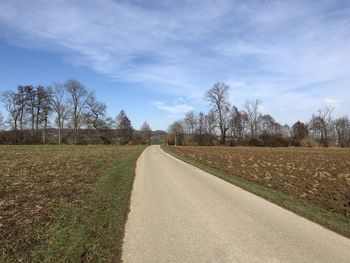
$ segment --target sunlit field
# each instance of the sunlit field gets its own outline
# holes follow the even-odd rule
[[[78,262],[84,257],[87,261],[101,259],[105,257],[112,258],[118,257],[118,248],[122,235],[128,207],[129,197],[133,180],[135,163],[138,156],[145,147],[139,146],[99,146],[0,146],[0,238],[1,242],[0,261],[33,262],[61,258],[64,262],[64,258]]]

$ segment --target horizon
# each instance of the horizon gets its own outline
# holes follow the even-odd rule
[[[261,111],[274,117],[278,123],[291,125],[297,121],[307,122],[317,110],[326,106],[335,107],[334,117],[349,115],[348,103],[350,96],[350,3],[346,1],[245,1],[173,1],[160,2],[150,1],[146,4],[139,0],[118,2],[109,0],[99,1],[33,1],[29,2],[3,0],[0,4],[0,53],[1,57],[0,92],[10,89],[14,90],[19,85],[50,85],[55,82],[64,82],[68,79],[77,79],[89,89],[94,90],[98,98],[107,104],[109,116],[115,118],[122,109],[128,114],[134,128],[138,130],[146,120],[153,130],[167,130],[171,123],[183,117],[190,110],[208,112],[208,103],[203,100],[205,92],[217,82],[225,82],[231,87],[230,102],[241,110],[246,99],[263,101]]]

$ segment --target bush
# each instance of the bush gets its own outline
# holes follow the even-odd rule
[[[259,138],[251,138],[249,139],[244,141],[243,145],[248,146],[254,146],[261,147],[265,146],[264,142]]]
[[[251,138],[243,142],[242,145],[248,146],[267,147],[288,147],[290,144],[290,140],[279,135],[273,135],[265,134],[263,135],[262,135],[257,138]]]
[[[299,147],[301,147],[301,142],[297,140],[293,139],[291,139],[290,142],[290,146]]]
[[[317,147],[319,146],[317,142],[312,138],[308,137],[309,138],[306,138],[302,140],[301,139],[301,143],[300,141],[302,147]]]
[[[264,146],[277,147],[288,147],[289,145],[289,139],[283,137],[279,135],[276,135],[264,134],[260,136],[260,139],[264,142]]]

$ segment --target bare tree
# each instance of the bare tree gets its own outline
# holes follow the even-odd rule
[[[175,146],[182,144],[182,139],[184,130],[181,121],[176,121],[170,125],[169,128],[169,133],[171,133],[174,137],[174,142]]]
[[[18,86],[17,91],[17,104],[19,109],[21,109],[19,119],[21,132],[25,128],[30,130],[30,134],[23,132],[21,133],[25,135],[25,140],[28,142],[38,142],[39,138],[39,125],[44,124],[43,141],[45,141],[46,133],[46,129],[48,120],[48,116],[51,111],[51,107],[50,94],[49,89],[47,89],[42,86],[33,87],[32,85],[26,85],[22,86]],[[24,127],[25,121],[28,121],[28,126]]]
[[[44,95],[46,92],[44,87],[42,86],[37,86],[35,91],[34,89],[34,112],[32,112],[32,130],[34,130],[33,126],[35,122],[35,130],[37,134],[39,130],[39,128],[40,124],[41,126],[42,118],[41,119],[42,111],[42,105],[43,99],[45,95]]]
[[[183,121],[183,125],[186,131],[187,135],[187,139],[188,143],[192,144],[194,141],[196,125],[197,125],[197,120],[196,115],[194,111],[191,111],[186,113],[184,118]]]
[[[23,140],[23,131],[25,123],[25,115],[26,99],[26,93],[25,86],[23,86],[19,85],[17,88],[16,98],[16,102],[17,108],[19,112],[19,118],[20,136],[20,142],[24,141]]]
[[[226,133],[229,127],[229,120],[230,104],[228,100],[229,96],[229,91],[230,87],[224,83],[216,83],[212,88],[207,91],[205,95],[205,99],[211,104],[212,109],[215,114],[217,119],[217,123],[220,131],[220,140],[221,144],[225,144],[226,140]]]
[[[19,106],[18,103],[18,95],[17,93],[10,90],[6,91],[1,94],[1,100],[5,106],[6,111],[9,113],[9,118],[10,116],[9,122],[13,129],[15,133],[15,142],[18,142],[18,125],[19,119],[23,110],[23,109],[20,104]]]
[[[97,100],[96,96],[92,94],[91,94],[88,99],[86,104],[87,108],[87,112],[85,114],[85,119],[88,126],[92,126],[98,133],[99,137],[102,141],[105,144],[111,143],[107,135],[108,131],[109,131],[110,127],[106,118],[106,109],[107,109],[106,105],[102,102]]]
[[[245,137],[247,133],[247,130],[249,130],[248,119],[248,117],[245,111],[240,111],[242,124],[241,123],[242,127],[242,137]]]
[[[206,132],[207,134],[206,125],[206,118],[204,113],[202,112],[201,111],[198,115],[196,122],[197,123],[196,130],[196,141],[198,144],[199,145],[203,145],[204,141],[203,138],[205,134]]]
[[[52,106],[56,116],[55,121],[58,133],[57,139],[57,143],[60,144],[62,143],[62,132],[65,126],[65,123],[67,119],[69,111],[68,110],[69,108],[67,102],[67,93],[65,88],[62,84],[58,83],[54,83],[52,87],[53,91],[52,96]]]
[[[65,87],[70,97],[71,108],[71,119],[74,130],[74,134],[75,134],[74,140],[75,144],[77,144],[79,139],[80,127],[82,125],[83,111],[85,110],[88,99],[90,94],[89,93],[85,87],[79,81],[75,80],[69,80],[65,83]]]
[[[259,120],[260,127],[259,127],[262,134],[267,135],[276,135],[274,134],[278,133],[278,125],[274,118],[270,115],[268,114],[264,114],[266,115],[260,115],[258,118],[258,122]]]
[[[52,92],[51,88],[43,88],[39,90],[38,95],[39,100],[40,98],[41,104],[40,102],[41,114],[36,118],[40,119],[40,122],[42,122],[44,126],[43,129],[43,133],[42,140],[44,144],[46,142],[47,132],[47,128],[49,120],[49,115],[51,114],[52,110],[52,103],[51,105],[52,100],[51,95],[52,97]]]
[[[330,142],[330,132],[332,120],[332,116],[334,109],[335,108],[327,106],[322,109],[318,110],[318,111],[315,115],[314,113],[310,122],[310,128],[317,140],[318,138],[324,147],[328,147]]]
[[[295,140],[300,142],[302,140],[308,137],[309,132],[308,129],[307,125],[302,122],[298,121],[292,126],[292,135]]]
[[[288,124],[284,124],[281,128],[281,131],[280,132],[283,137],[285,137],[290,138],[291,136],[291,128]]]
[[[209,134],[214,135],[215,133],[215,129],[217,125],[217,122],[215,118],[215,114],[211,109],[207,114],[206,116],[205,114],[206,129]]]
[[[125,110],[122,110],[117,117],[116,121],[117,123],[117,139],[119,143],[119,144],[123,145],[128,143],[130,142],[132,138],[133,130],[131,123],[131,122],[124,111]]]
[[[340,146],[343,147],[350,146],[350,122],[348,116],[344,116],[335,120],[335,128],[337,135],[337,140]]]
[[[25,85],[27,86],[23,86],[24,98],[24,104],[25,112],[29,113],[31,126],[31,130],[30,134],[32,138],[34,135],[35,128],[36,114],[36,108],[39,108],[40,110],[40,107],[36,107],[37,102],[36,101],[36,92],[34,87],[30,85]]]
[[[311,133],[313,138],[316,139],[320,139],[322,142],[324,139],[324,137],[322,120],[318,115],[314,114],[313,114],[308,126],[309,126],[310,132]]]
[[[150,144],[151,137],[152,133],[152,131],[148,123],[145,121],[142,125],[140,129],[141,135],[141,143],[144,144]]]
[[[52,88],[50,87],[37,86],[35,90],[35,101],[34,105],[36,110],[35,111],[33,120],[35,120],[35,129],[38,134],[39,128],[42,124],[43,126],[43,142],[47,141],[46,140],[46,131],[49,119],[49,115],[52,113],[53,109],[53,102],[52,98],[53,92]]]
[[[195,128],[197,120],[195,115],[194,111],[190,111],[185,114],[184,122],[186,129],[187,127],[188,134],[193,135]]]
[[[206,116],[203,112],[199,112],[198,116],[197,117],[196,124],[197,122],[197,132],[198,134],[202,134],[206,132],[207,132],[206,127]]]
[[[244,106],[250,132],[252,138],[256,138],[257,137],[258,129],[258,121],[260,113],[259,112],[259,106],[261,105],[261,101],[260,100],[256,100],[252,101],[247,100]]]
[[[232,108],[230,112],[230,120],[229,124],[230,136],[235,140],[237,140],[243,137],[244,128],[245,124],[244,113],[240,112],[236,106],[232,106]]]

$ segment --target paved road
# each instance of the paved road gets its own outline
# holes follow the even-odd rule
[[[350,262],[350,240],[336,234],[292,213],[181,161],[163,152],[159,146],[152,146],[147,148],[138,161],[135,182],[131,202],[131,209],[126,227],[122,258],[125,263],[188,262],[327,262]]]

